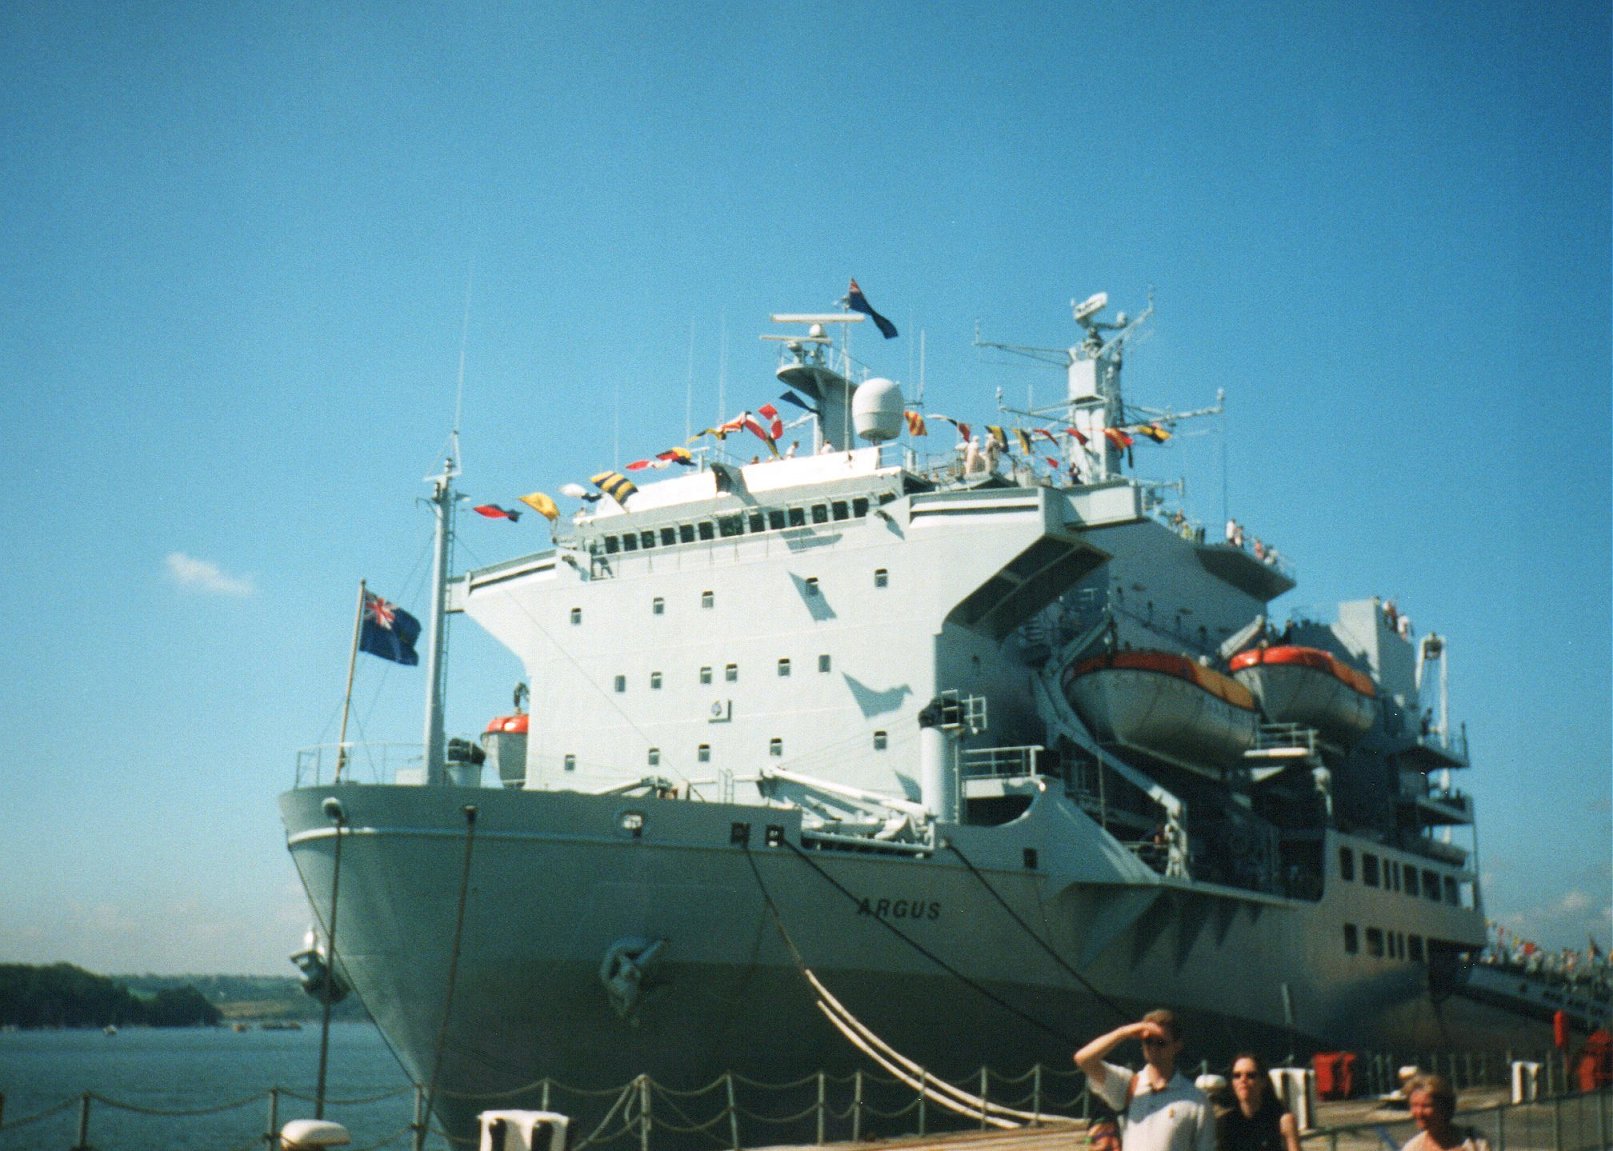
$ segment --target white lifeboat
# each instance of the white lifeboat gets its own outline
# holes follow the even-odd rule
[[[1063,674],[1065,698],[1100,740],[1128,747],[1181,766],[1207,772],[1231,764],[1255,744],[1259,721],[1256,702],[1248,689],[1231,678],[1181,655],[1158,650],[1119,651],[1073,664]]]
[[[1252,692],[1268,722],[1311,726],[1328,739],[1349,748],[1371,728],[1375,715],[1376,689],[1370,677],[1324,651],[1306,647],[1281,645],[1250,649],[1233,657],[1229,666],[1235,678]]]

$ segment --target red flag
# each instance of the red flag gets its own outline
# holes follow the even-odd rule
[[[505,519],[517,522],[522,512],[512,509],[506,509],[497,505],[489,504],[474,506],[473,510],[485,517],[493,519]]]

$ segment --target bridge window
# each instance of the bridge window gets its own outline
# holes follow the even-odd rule
[[[797,507],[788,508],[787,518],[789,527],[801,527],[806,525],[805,512],[803,508]]]
[[[1440,878],[1437,872],[1426,869],[1423,873],[1423,894],[1425,898],[1437,902],[1440,898]]]
[[[1362,879],[1367,886],[1376,887],[1380,886],[1380,860],[1376,855],[1362,852]]]
[[[1454,906],[1459,905],[1459,900],[1456,879],[1451,876],[1444,876],[1443,880],[1444,892],[1444,902]]]
[[[783,530],[786,525],[786,518],[783,510],[775,509],[768,511],[767,516],[768,526],[770,530]]]
[[[826,504],[816,504],[811,506],[811,516],[814,524],[823,524],[828,522],[829,518],[829,510]]]
[[[1419,963],[1424,962],[1424,942],[1421,936],[1414,934],[1408,936],[1408,944],[1409,958],[1413,961]]]
[[[1384,932],[1380,928],[1368,927],[1366,931],[1366,941],[1367,951],[1370,956],[1381,959],[1385,954]]]
[[[715,530],[713,524],[709,521],[700,521],[696,526],[699,539],[703,541],[708,541],[715,538]]]
[[[1359,947],[1358,928],[1353,924],[1345,923],[1343,927],[1344,948],[1347,953],[1352,954],[1358,953]]]
[[[1341,878],[1346,881],[1353,881],[1355,877],[1354,856],[1353,850],[1348,847],[1339,847],[1339,870]]]
[[[660,541],[663,546],[672,546],[678,542],[678,531],[676,527],[670,526],[660,528]]]
[[[835,521],[843,521],[849,518],[850,514],[848,505],[846,501],[834,501],[831,506],[832,516]]]
[[[695,541],[695,530],[693,524],[680,524],[677,529],[680,541],[684,543],[689,543]]]

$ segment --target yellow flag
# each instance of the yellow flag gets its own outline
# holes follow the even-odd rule
[[[520,501],[526,504],[553,522],[559,518],[559,509],[552,499],[542,492],[535,492],[519,497]]]

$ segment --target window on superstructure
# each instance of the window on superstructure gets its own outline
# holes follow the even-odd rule
[[[652,747],[648,750],[647,763],[648,767],[657,767],[660,763],[660,749]]]
[[[830,654],[825,653],[818,656],[818,669],[820,673],[826,673],[830,672],[832,663]]]
[[[1409,958],[1414,962],[1421,963],[1425,961],[1423,937],[1413,934],[1407,937]]]
[[[679,525],[677,529],[679,540],[684,543],[689,543],[694,541],[696,537],[694,525],[688,523]]]
[[[575,771],[576,765],[576,758],[574,754],[568,754],[564,756],[563,765],[563,770],[567,772],[571,772]]]
[[[662,686],[662,673],[658,671],[653,671],[650,676],[650,686],[651,690],[660,690]]]
[[[1382,958],[1385,954],[1385,943],[1382,929],[1369,926],[1366,930],[1366,943],[1367,953],[1373,958]]]
[[[778,662],[778,676],[785,679],[791,675],[791,667],[789,658],[781,658]]]
[[[848,519],[850,515],[849,506],[845,500],[834,501],[831,505],[832,518],[836,521],[843,521]]]
[[[858,497],[853,500],[852,506],[853,508],[853,513],[856,518],[864,518],[868,515],[869,507],[869,500],[864,497]]]
[[[787,510],[788,527],[800,527],[805,526],[806,521],[804,508],[799,507],[792,507]]]
[[[744,526],[744,520],[742,516],[734,515],[722,517],[718,522],[719,534],[724,538],[729,538],[743,534]]]
[[[709,744],[699,744],[697,751],[697,761],[702,764],[711,762],[711,749]]]
[[[812,522],[815,524],[823,524],[829,522],[829,511],[827,505],[821,504],[812,505],[811,512]]]
[[[620,542],[618,537],[614,536],[608,536],[604,538],[604,549],[607,554],[614,554],[620,549]]]
[[[709,666],[704,666],[700,668],[699,677],[699,682],[703,685],[710,685],[713,681],[713,669]]]
[[[1358,953],[1359,949],[1358,928],[1353,924],[1345,923],[1343,927],[1344,948],[1347,953],[1352,954]]]
[[[573,625],[580,625],[582,618],[582,609],[579,607],[573,607],[570,611],[570,623]]]
[[[874,586],[877,588],[884,588],[888,587],[889,581],[888,570],[883,568],[875,569],[874,576]]]
[[[654,530],[646,530],[641,533],[640,540],[641,547],[644,549],[650,549],[656,546],[656,534]]]
[[[738,671],[737,664],[730,663],[725,666],[725,680],[730,683],[737,682],[738,676]]]
[[[665,606],[664,598],[657,596],[652,601],[652,614],[656,615],[660,615],[664,614]]]
[[[748,520],[748,530],[752,533],[758,533],[766,530],[766,518],[762,512],[758,511],[750,513]]]
[[[1386,861],[1387,879],[1387,886],[1389,890],[1397,891],[1401,890],[1401,877],[1399,864],[1395,861]]]
[[[804,583],[804,594],[809,597],[814,597],[818,596],[820,592],[818,577],[808,577]]]
[[[638,546],[638,538],[632,534],[626,534],[621,540],[623,549],[629,552],[636,551]]]
[[[770,740],[769,749],[769,756],[775,758],[779,758],[783,756],[783,742],[781,737],[774,737]]]
[[[1353,881],[1355,877],[1354,858],[1354,851],[1348,847],[1339,847],[1339,870],[1341,878],[1346,881]]]
[[[773,509],[768,511],[767,516],[768,526],[769,530],[783,530],[786,525],[786,519],[784,511],[780,509]]]
[[[1459,900],[1457,882],[1453,876],[1444,876],[1443,880],[1444,892],[1444,901],[1453,906],[1459,905]]]
[[[670,526],[660,528],[660,542],[662,546],[670,546],[675,545],[678,541],[678,532],[676,527]]]
[[[624,693],[626,690],[626,675],[616,675],[614,681],[614,688],[617,693]]]
[[[1378,857],[1370,853],[1362,852],[1362,882],[1368,886],[1376,887],[1380,886],[1380,861]]]
[[[887,732],[879,729],[873,733],[873,744],[874,750],[879,751],[887,750],[888,742]]]
[[[698,537],[705,542],[715,538],[715,529],[713,524],[709,521],[700,521],[696,526]]]
[[[704,590],[701,595],[701,607],[704,609],[710,609],[714,607],[714,592],[710,590]]]
[[[1437,872],[1427,869],[1423,874],[1423,895],[1429,900],[1437,902],[1440,900],[1440,878]]]

